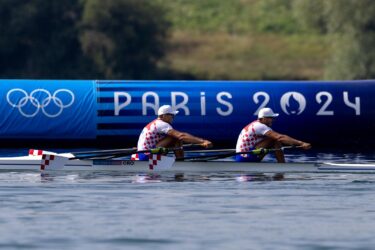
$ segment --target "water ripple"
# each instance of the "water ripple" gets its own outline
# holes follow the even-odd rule
[[[375,175],[335,174],[296,174],[286,175],[280,181],[261,175],[238,181],[238,174],[220,174],[192,175],[176,181],[172,176],[160,176],[155,181],[139,183],[135,182],[136,176],[128,174],[89,173],[84,174],[68,173],[41,177],[39,174],[23,172],[0,172],[0,248],[9,249],[78,249],[83,250],[106,249],[229,249],[373,249],[375,242],[373,235],[375,228],[374,191]],[[294,160],[311,160],[315,157],[325,157],[331,159],[339,159],[341,154],[324,155],[320,154],[313,156],[307,155],[299,159],[295,156]],[[361,160],[372,160],[372,155],[368,158],[348,153],[346,159]]]

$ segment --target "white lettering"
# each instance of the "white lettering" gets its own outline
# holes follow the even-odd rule
[[[187,94],[183,92],[171,92],[171,96],[172,108],[173,106],[175,110],[182,109],[184,110],[185,114],[186,115],[190,115],[190,112],[187,106],[186,105],[188,102],[189,98]],[[181,96],[183,98],[182,102],[181,102],[177,104],[177,96]]]
[[[320,92],[316,95],[316,100],[319,104],[323,102],[322,97],[323,96],[327,97],[326,102],[325,102],[317,113],[317,115],[334,115],[334,111],[330,111],[326,110],[329,105],[332,101],[333,99],[332,95],[328,92],[324,91]]]
[[[114,92],[114,104],[115,116],[118,116],[121,109],[125,108],[127,106],[131,103],[131,95],[126,92]],[[119,103],[120,97],[125,97],[126,99],[126,101],[120,105]]]
[[[205,116],[206,114],[206,103],[205,92],[200,92],[200,96],[201,112],[201,116]]]
[[[306,99],[300,92],[285,92],[280,99],[280,105],[285,114],[290,115],[298,115],[302,113],[306,107]],[[316,92],[315,99],[320,107],[316,114],[318,116],[332,116],[336,114],[332,106],[333,96],[330,92],[324,91]],[[142,96],[142,115],[145,116],[151,111],[152,115],[157,115],[157,112],[160,105],[160,98],[156,91],[147,91]],[[234,107],[230,100],[234,98],[230,92],[223,91],[216,94],[216,100],[218,104],[215,111],[221,116],[228,116],[232,114],[234,110]],[[171,104],[176,110],[183,110],[186,117],[190,115],[189,102],[189,96],[186,92],[174,91],[170,92]],[[114,115],[119,117],[121,110],[126,109],[132,102],[132,96],[127,92],[114,92]],[[349,91],[343,91],[343,100],[345,105],[353,110],[356,116],[361,115],[361,103],[360,97],[356,96],[349,97]],[[257,108],[253,115],[258,115],[259,110],[267,106],[271,100],[270,95],[266,92],[260,91],[253,94],[252,99]],[[205,91],[200,91],[200,116],[207,116],[207,97]]]
[[[353,108],[355,110],[355,114],[358,115],[360,115],[361,114],[360,109],[360,97],[355,97],[355,103],[352,103],[349,101],[348,92],[346,91],[343,92],[344,103],[349,107]]]
[[[216,98],[219,103],[224,105],[227,106],[228,110],[227,111],[223,111],[221,108],[217,107],[216,109],[218,114],[222,116],[226,116],[230,115],[233,111],[233,105],[229,102],[222,99],[223,96],[228,97],[226,98],[232,99],[232,95],[230,93],[226,92],[221,92],[217,94]]]
[[[265,92],[260,91],[262,92],[260,92],[256,92],[253,96],[253,102],[254,100],[255,104],[258,104],[260,102],[259,98],[261,95],[264,99],[262,103],[259,107],[254,113],[254,115],[258,115],[259,110],[267,106],[268,103],[270,99],[270,96]]]
[[[154,112],[155,115],[157,115],[157,111],[159,108],[159,97],[157,93],[150,91],[149,92],[145,92],[142,96],[142,115],[147,115],[147,108],[151,108]],[[147,99],[149,96],[153,97],[154,101],[154,103],[151,103],[147,102]]]

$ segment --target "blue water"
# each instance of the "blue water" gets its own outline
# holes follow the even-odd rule
[[[30,172],[0,172],[0,249],[203,249],[375,249],[375,175],[359,174],[301,174],[285,175],[285,179],[277,181],[270,176],[254,176],[251,181],[240,181],[239,176],[234,174],[187,175],[181,179],[176,179],[170,175],[147,178],[143,176],[107,173],[67,173],[44,176]],[[304,154],[288,154],[286,159],[297,161],[330,160],[335,159],[344,162],[374,162],[374,156],[370,154],[327,154],[315,153],[310,155]]]

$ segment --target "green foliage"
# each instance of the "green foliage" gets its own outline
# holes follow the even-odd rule
[[[307,32],[311,31],[322,34],[326,34],[327,32],[328,19],[329,15],[325,6],[328,2],[325,0],[292,0],[292,4],[293,14],[295,16],[296,20],[300,25],[301,29]]]
[[[251,15],[252,7],[251,3],[255,0],[236,0],[232,1],[212,0],[199,1],[179,0],[154,0],[157,2],[166,7],[168,11],[167,18],[172,22],[174,30],[181,30],[205,32],[217,32],[240,33],[244,33],[249,32],[252,28]]]
[[[346,80],[357,79],[375,79],[375,50],[371,48],[375,42],[375,33],[373,32],[370,34],[359,34],[355,37],[346,34],[342,35],[338,35],[335,42],[334,53],[326,68],[326,79],[342,79]]]
[[[90,78],[127,78],[138,79],[151,78],[155,75],[157,61],[164,55],[169,23],[163,19],[164,12],[162,8],[146,0],[115,0],[111,1],[81,0],[50,1],[40,0],[27,1],[19,0],[2,0],[0,4],[0,64],[0,77],[7,78],[71,78],[75,79]]]
[[[80,50],[80,45],[78,39],[78,30],[76,24],[80,17],[80,6],[76,4],[74,0],[58,1],[52,1],[36,0],[32,1],[12,0],[2,0],[0,4],[0,76],[11,78],[16,77],[39,78],[48,78],[52,76],[56,78],[60,78],[75,77],[82,61]]]
[[[329,52],[326,39],[318,35],[313,35],[308,37],[295,35],[291,36],[276,34],[263,34],[235,36],[225,33],[219,33],[199,34],[195,33],[179,32],[173,38],[173,49],[168,53],[167,58],[171,62],[171,67],[180,72],[192,73],[197,79],[232,80],[295,79],[321,79],[323,75],[323,61]]]
[[[375,49],[372,44],[375,44],[375,2],[371,0],[336,0],[326,1],[320,0],[313,2],[318,4],[320,12],[320,16],[316,17],[315,21],[311,21],[310,7],[312,1],[306,0],[294,0],[300,4],[301,17],[304,17],[305,22],[314,27],[318,26],[323,27],[334,38],[333,43],[333,50],[332,57],[328,62],[326,69],[326,78],[335,80],[340,79],[362,79],[375,78]]]
[[[82,32],[80,39],[82,43],[82,47],[86,55],[91,58],[98,69],[106,78],[114,79],[129,78],[133,79],[150,78],[155,69],[157,60],[164,55],[165,45],[169,23],[162,18],[164,14],[164,10],[151,2],[146,0],[115,0],[111,1],[93,0],[87,0],[85,4],[84,12],[82,22]]]
[[[299,24],[291,13],[292,7],[292,0],[231,0],[233,1],[219,0],[191,1],[183,0],[156,0],[162,5],[168,8],[168,18],[173,23],[174,29],[179,30],[210,32],[226,32],[232,34],[242,34],[258,32],[283,33],[289,34],[299,32]]]
[[[362,79],[375,77],[375,18],[375,2],[371,0],[211,0],[200,1],[178,0],[73,0],[57,1],[35,0],[30,1],[18,0],[1,0],[0,5],[0,78],[69,78],[78,79],[87,78],[124,79],[189,79],[193,78],[208,79],[319,79],[323,77],[322,68],[326,68],[325,77],[329,79]]]
[[[299,24],[296,19],[292,14],[292,1],[288,0],[263,0],[258,2],[255,6],[257,10],[255,13],[256,18],[257,30],[262,32],[281,33],[291,34],[300,32],[300,28]]]

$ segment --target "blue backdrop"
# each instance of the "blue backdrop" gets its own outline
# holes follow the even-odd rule
[[[375,126],[375,101],[373,97],[375,90],[375,81],[338,81],[332,82],[316,81],[53,81],[25,80],[0,80],[0,93],[3,99],[0,106],[3,116],[0,122],[0,139],[8,139],[17,140],[25,138],[54,139],[64,140],[71,139],[83,140],[88,139],[111,146],[120,145],[134,146],[142,129],[147,123],[155,118],[158,107],[165,104],[171,104],[181,112],[176,117],[173,125],[175,129],[188,132],[211,140],[215,143],[234,147],[241,129],[256,118],[257,111],[263,107],[269,107],[281,114],[272,127],[277,131],[317,145],[343,147],[352,146],[369,147],[375,145],[375,136],[372,131]]]
[[[0,120],[0,138],[17,139],[59,139],[63,140],[70,139],[96,139],[96,94],[95,81],[27,80],[0,80],[0,95],[2,98],[0,109],[2,116]]]

